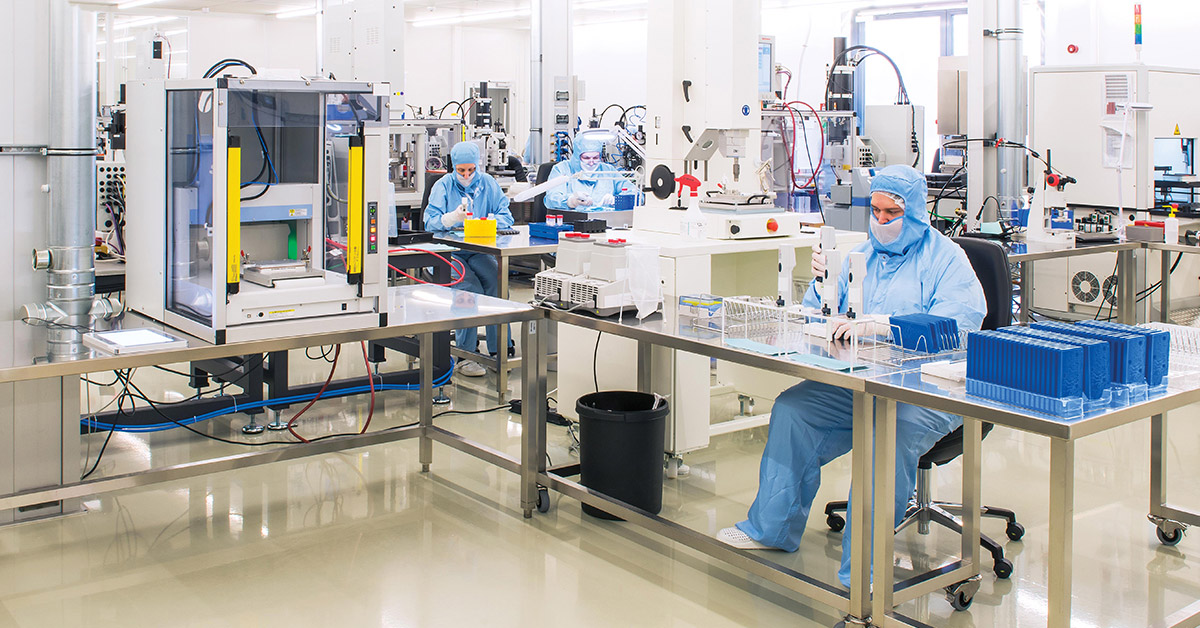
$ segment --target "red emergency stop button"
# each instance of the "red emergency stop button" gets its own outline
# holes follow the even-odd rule
[[[777,220],[772,218],[766,222],[766,227],[768,232],[773,233],[777,232],[779,227]]]

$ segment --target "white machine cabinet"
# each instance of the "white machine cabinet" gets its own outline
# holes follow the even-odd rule
[[[386,271],[389,210],[387,168],[388,84],[310,80],[287,81],[226,77],[202,80],[135,82],[129,89],[127,306],[183,331],[217,343],[297,334],[316,324],[325,329],[355,329],[384,325],[389,308]]]

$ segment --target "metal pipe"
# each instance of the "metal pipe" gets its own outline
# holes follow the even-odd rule
[[[51,202],[48,220],[48,243],[50,262],[48,287],[49,305],[64,314],[57,322],[67,325],[88,326],[94,293],[95,181],[94,155],[56,155],[52,149],[48,161]],[[96,75],[95,50],[96,15],[64,0],[53,0],[51,5],[50,114],[50,148],[80,151],[95,150]],[[50,360],[75,359],[84,354],[79,330],[55,325],[47,333]]]
[[[1020,0],[999,0],[997,4],[997,137],[1024,144],[1026,139],[1025,113],[1021,107],[1023,78],[1022,66],[1023,36],[1020,18]],[[1002,146],[997,148],[997,196],[1001,206],[1000,219],[1011,218],[1021,197],[1024,184],[1024,148]]]
[[[530,77],[530,93],[531,97],[530,108],[531,121],[530,130],[531,158],[533,163],[541,163],[543,153],[543,78],[542,45],[542,30],[543,26],[542,11],[542,0],[531,0],[530,24],[531,28],[530,47],[531,72]]]

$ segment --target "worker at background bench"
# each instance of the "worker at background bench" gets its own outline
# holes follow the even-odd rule
[[[450,155],[454,170],[439,179],[433,186],[423,217],[426,230],[444,233],[462,228],[469,212],[473,218],[495,218],[498,230],[512,227],[514,220],[509,208],[509,200],[493,177],[482,171],[480,149],[475,143],[461,141],[451,149]],[[455,250],[453,257],[462,263],[466,273],[456,288],[490,296],[498,296],[498,263],[495,257],[489,254]],[[456,330],[456,344],[459,348],[473,352],[478,352],[478,328],[473,327]],[[486,369],[477,362],[464,359],[456,369],[465,376],[478,377],[486,374]],[[489,354],[496,355],[498,328],[493,325],[486,328],[486,341]],[[513,352],[511,328],[508,335],[510,356]],[[456,268],[452,273],[457,280],[458,273]]]

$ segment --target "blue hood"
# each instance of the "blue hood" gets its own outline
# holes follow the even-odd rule
[[[581,154],[589,152],[603,153],[603,142],[585,137],[576,136],[572,142],[572,151],[570,159],[570,166],[572,174],[582,171],[582,166],[579,158]],[[584,175],[580,178],[594,178],[590,175]]]
[[[476,164],[476,170],[469,186],[464,187],[458,179],[457,173],[452,170],[449,174],[455,186],[467,190],[476,189],[484,174],[479,146],[472,142],[464,141],[454,145],[450,152],[451,161],[453,166],[471,163]]]
[[[904,254],[914,244],[924,238],[930,228],[929,217],[926,200],[927,190],[925,176],[917,170],[907,165],[892,165],[877,171],[871,183],[871,192],[888,192],[904,199],[905,212],[903,218],[903,228],[899,237],[894,241],[886,245],[882,244],[869,232],[870,242],[876,251],[896,255]]]

